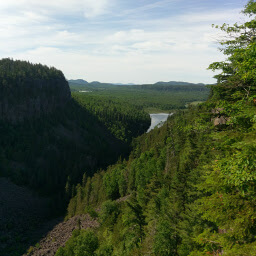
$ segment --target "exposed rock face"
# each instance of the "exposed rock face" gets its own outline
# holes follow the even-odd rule
[[[212,109],[212,113],[215,114],[216,117],[214,118],[212,118],[213,124],[214,122],[214,126],[225,125],[229,120],[230,122],[230,118],[225,116],[223,113],[224,112],[224,108],[215,108],[217,109]]]
[[[83,229],[88,229],[95,228],[99,227],[99,223],[96,219],[92,219],[88,214],[85,214],[81,215],[75,216],[68,220],[63,222],[61,222],[54,227],[38,244],[40,246],[36,247],[31,247],[30,249],[30,253],[23,254],[27,256],[29,256],[27,255],[36,256],[54,256],[57,251],[61,246],[65,246],[65,244],[72,235],[72,233],[74,230],[79,228],[77,223],[80,223],[80,228]]]
[[[42,114],[49,113],[58,107],[62,107],[71,99],[71,95],[69,87],[67,81],[64,79],[40,80],[36,79],[29,82],[29,88],[23,88],[23,92],[27,94],[23,97],[19,97],[17,93],[13,93],[7,92],[4,98],[0,100],[0,119],[9,121],[13,123],[16,123],[32,117],[38,117]],[[19,87],[19,91],[22,91]]]
[[[221,114],[224,110],[224,108],[214,108],[216,109],[212,109],[212,113],[214,114],[221,115]]]
[[[225,125],[227,122],[228,120],[229,122],[230,118],[227,118],[223,116],[219,116],[221,117],[217,117],[213,119],[214,126],[223,125]]]
[[[0,239],[0,256],[9,256],[8,249],[14,245],[20,244],[28,246],[29,245],[28,240],[30,238],[34,239],[30,233],[35,229],[40,227],[39,224],[45,223],[50,212],[48,208],[49,200],[45,198],[41,198],[28,189],[23,187],[17,186],[7,179],[0,177],[0,237],[3,239]],[[17,238],[17,234],[23,234],[20,236],[20,240],[16,240]]]

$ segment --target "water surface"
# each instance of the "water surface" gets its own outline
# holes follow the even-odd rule
[[[151,120],[151,125],[148,130],[147,132],[151,131],[153,129],[157,126],[159,127],[167,120],[168,116],[172,115],[174,113],[169,114],[163,113],[159,113],[155,114],[150,114]]]

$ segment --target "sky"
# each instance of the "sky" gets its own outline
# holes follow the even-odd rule
[[[115,83],[154,83],[158,81],[180,81],[210,83],[216,82],[213,78],[214,73],[207,68],[211,62],[224,60],[224,56],[219,51],[218,41],[222,35],[219,30],[212,28],[212,24],[243,22],[246,18],[240,13],[248,0],[9,0],[0,2],[0,58],[9,58],[25,60],[35,63],[41,63],[62,70],[67,79],[84,79],[90,82],[95,81]]]

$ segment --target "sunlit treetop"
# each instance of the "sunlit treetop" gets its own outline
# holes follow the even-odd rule
[[[222,84],[226,86],[233,87],[240,87],[246,90],[248,96],[250,93],[251,87],[256,85],[256,20],[255,16],[256,12],[256,3],[254,0],[250,0],[245,7],[245,9],[241,12],[248,17],[248,21],[242,24],[235,23],[235,24],[231,26],[225,23],[221,26],[214,26],[225,32],[227,36],[225,39],[220,41],[222,48],[220,49],[223,53],[223,54],[228,56],[226,60],[221,62],[215,62],[210,65],[208,69],[217,70],[223,70],[220,74],[213,76],[218,80],[218,84]]]

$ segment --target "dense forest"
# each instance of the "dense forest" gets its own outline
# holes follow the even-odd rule
[[[133,137],[136,137],[146,131],[150,124],[151,123],[150,116],[141,108],[125,102],[115,99],[110,99],[109,97],[99,96],[94,96],[86,94],[77,93],[73,92],[72,94],[73,98],[91,114],[98,118],[109,131],[118,139],[130,143]]]
[[[41,192],[49,194],[59,192],[64,189],[68,175],[70,183],[75,184],[81,176],[85,169],[88,175],[92,175],[97,168],[105,166],[127,151],[132,137],[137,136],[147,130],[150,124],[150,116],[138,108],[125,104],[118,108],[118,103],[108,100],[101,99],[98,103],[96,99],[86,99],[74,95],[73,99],[66,103],[64,108],[58,109],[54,112],[37,118],[31,118],[22,123],[14,124],[9,122],[1,121],[0,153],[1,163],[1,175],[10,177],[15,182],[21,184],[26,185]],[[49,96],[54,96],[51,91]],[[83,104],[85,99],[87,105]],[[135,128],[135,124],[139,123]]]
[[[121,157],[125,157],[129,151],[132,138],[146,132],[150,124],[150,116],[139,107],[124,104],[106,99],[84,98],[75,94],[71,97],[69,86],[61,71],[40,65],[31,64],[24,61],[16,61],[9,59],[2,59],[0,63],[0,91],[0,177],[8,178],[17,185],[26,187],[49,199],[50,217],[63,214],[67,206],[68,201],[75,193],[75,185],[81,180],[84,173],[90,178],[97,170],[115,162]],[[15,225],[6,222],[2,227],[0,222],[0,255],[20,255],[19,249],[24,250],[23,242],[12,242],[21,234],[16,234]],[[11,254],[16,250],[16,254]]]
[[[223,52],[227,57],[226,61],[213,63],[209,68],[213,70],[222,70],[216,77],[219,83],[211,87],[211,97],[207,102],[196,106],[190,106],[188,111],[181,111],[170,117],[164,126],[138,138],[134,142],[132,151],[128,159],[121,161],[96,174],[91,178],[84,177],[83,182],[76,186],[76,194],[69,202],[67,218],[83,213],[88,213],[99,222],[100,226],[90,230],[84,230],[78,225],[72,236],[65,246],[60,248],[55,255],[61,256],[84,255],[186,255],[194,256],[207,255],[256,256],[256,218],[255,195],[256,179],[255,170],[256,108],[255,104],[256,94],[255,76],[256,60],[255,22],[256,2],[250,0],[243,11],[251,20],[240,25],[236,24],[232,26],[225,24],[219,28],[229,35],[228,39],[222,42]]]
[[[15,61],[11,59],[2,59],[0,62],[0,120],[16,123],[29,118],[40,117],[40,115],[53,112],[57,108],[63,107],[71,98],[69,86],[62,72],[54,68],[49,68],[40,64],[34,64],[24,61]]]
[[[0,196],[0,255],[8,256],[28,255],[85,256],[134,256],[138,255],[189,256],[223,255],[228,256],[256,256],[256,145],[256,36],[256,1],[250,0],[243,11],[246,22],[240,24],[215,26],[228,36],[220,42],[226,61],[212,63],[208,69],[221,72],[214,76],[218,82],[208,88],[201,84],[170,84],[161,82],[154,85],[129,86],[105,85],[98,83],[77,85],[98,88],[89,92],[70,92],[67,82],[61,71],[38,64],[4,59],[0,62],[0,182],[20,200],[20,192],[27,197],[32,191],[49,198],[51,217],[65,213],[65,222],[58,220],[60,226],[52,233],[46,228],[43,239],[44,245],[39,241],[29,248],[31,241],[26,230],[34,231],[29,236],[38,237],[35,226],[16,229],[19,218],[26,223],[26,217],[18,212],[14,220],[5,217],[12,211],[2,205]],[[150,123],[148,112],[164,110],[170,112],[176,109],[175,114],[169,117],[163,126],[145,133]],[[29,203],[24,205],[26,212],[34,210]],[[197,105],[187,104],[194,101],[206,101]],[[26,190],[20,187],[14,187],[14,183],[25,186]],[[206,100],[210,89],[210,97]]]
[[[209,94],[209,88],[202,84],[196,84],[181,82],[173,82],[165,83],[161,82],[151,85],[119,85],[95,83],[81,83],[79,79],[77,83],[69,82],[71,90],[77,92],[84,94],[88,94],[92,96],[98,96],[107,97],[114,100],[122,100],[123,102],[130,103],[141,108],[150,113],[161,112],[169,112],[178,109],[186,108],[186,105],[192,102],[205,101]]]

